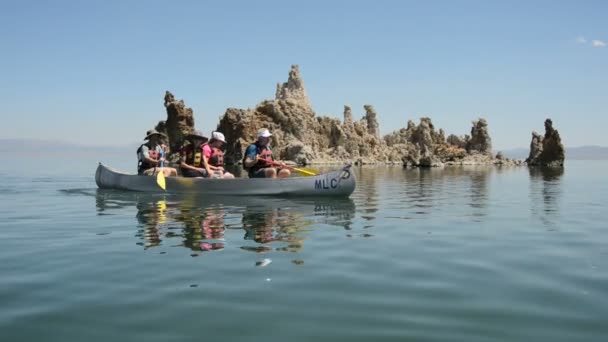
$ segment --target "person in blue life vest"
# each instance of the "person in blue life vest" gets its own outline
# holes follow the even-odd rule
[[[272,152],[269,143],[272,135],[267,128],[263,128],[258,131],[256,141],[248,146],[246,150],[243,162],[243,166],[248,172],[249,178],[285,178],[290,176],[290,171],[287,169],[278,169],[267,162],[269,161],[273,161]]]
[[[173,176],[177,176],[177,169],[163,165],[166,161],[165,160],[164,155],[169,152],[167,145],[163,143],[163,138],[166,138],[166,135],[153,129],[148,131],[144,140],[148,140],[137,149],[138,161],[138,174],[141,175],[153,176],[158,174],[162,169],[162,171],[166,177]]]

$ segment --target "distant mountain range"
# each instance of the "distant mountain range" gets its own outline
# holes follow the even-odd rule
[[[26,139],[0,139],[0,152],[43,152],[47,153],[50,152],[59,154],[66,153],[115,153],[120,154],[131,153],[135,156],[135,151],[140,144],[136,142],[129,144],[113,146],[91,146],[59,141]],[[598,146],[582,146],[578,147],[566,147],[566,158],[570,160],[608,160],[608,147]],[[514,159],[526,159],[529,153],[529,148],[515,148],[517,149],[501,150],[506,157]]]

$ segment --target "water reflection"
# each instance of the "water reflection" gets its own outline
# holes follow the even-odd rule
[[[447,210],[452,206],[466,203],[470,216],[479,218],[487,215],[487,210],[489,198],[488,184],[493,169],[488,167],[465,166],[459,167],[412,169],[402,170],[403,176],[398,180],[400,184],[393,184],[394,188],[403,189],[402,204],[406,210],[415,215],[429,215],[443,210]],[[412,216],[405,216],[406,219]]]
[[[128,211],[130,207],[135,207],[138,226],[136,236],[141,240],[137,243],[146,249],[162,245],[164,241],[179,241],[178,246],[189,248],[195,256],[202,252],[221,250],[234,241],[226,241],[227,230],[241,230],[243,239],[235,244],[244,251],[265,252],[273,251],[296,252],[302,249],[310,226],[314,224],[325,224],[349,228],[355,215],[355,203],[349,199],[287,199],[263,197],[205,197],[192,194],[180,195],[146,194],[97,189],[95,196],[98,215],[109,215],[115,212]]]
[[[137,202],[136,205],[138,211],[136,215],[137,220],[142,228],[138,230],[136,235],[145,241],[138,243],[145,246],[145,248],[158,246],[161,242],[160,226],[166,223],[166,203],[163,199],[149,203],[145,202]]]
[[[299,213],[288,208],[284,208],[268,206],[247,206],[242,215],[242,226],[245,232],[244,239],[256,242],[261,245],[252,246],[246,245],[242,246],[241,249],[257,252],[270,251],[270,243],[275,242],[282,242],[281,247],[277,247],[277,250],[292,252],[297,252],[303,247],[304,237],[304,228],[314,223],[314,221],[305,219],[303,214]]]
[[[434,189],[433,184],[437,174],[436,170],[424,168],[409,170],[404,170],[405,174],[405,194],[410,208],[413,209],[415,214],[423,215],[431,213],[433,205],[433,197],[440,193]]]
[[[469,206],[473,209],[472,216],[477,217],[482,217],[487,215],[488,195],[488,178],[493,169],[491,169],[484,167],[479,168],[473,168],[467,172],[469,178],[470,190],[470,197]]]
[[[562,195],[562,189],[561,178],[565,172],[563,167],[554,168],[544,167],[529,167],[530,181],[530,195],[532,203],[531,208],[532,214],[539,217],[544,224],[555,224],[559,208],[559,200]]]
[[[383,178],[383,171],[387,170],[374,167],[359,166],[358,168],[354,169],[356,173],[358,190],[355,195],[360,205],[359,211],[361,212],[361,218],[367,221],[372,221],[376,219],[376,214],[379,210],[378,205],[379,200],[378,189],[378,184],[379,178]],[[370,224],[366,224],[364,228],[369,228]],[[344,228],[350,230],[350,226]]]

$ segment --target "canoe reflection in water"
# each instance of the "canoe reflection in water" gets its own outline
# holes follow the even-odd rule
[[[204,197],[193,194],[174,194],[170,195],[126,192],[121,191],[97,189],[96,198],[98,215],[106,215],[135,206],[138,225],[136,236],[141,240],[137,243],[146,249],[157,246],[183,246],[197,253],[221,250],[232,244],[243,250],[258,252],[267,252],[272,250],[294,252],[303,248],[305,237],[313,224],[323,224],[343,227],[349,230],[355,213],[355,203],[350,199],[323,199],[307,198],[303,199],[262,197]],[[228,232],[237,230],[243,231],[242,238],[235,239],[235,235]]]

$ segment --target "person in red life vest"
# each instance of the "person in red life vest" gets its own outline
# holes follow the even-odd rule
[[[162,171],[166,177],[173,176],[177,176],[177,170],[171,167],[161,166],[162,163],[166,162],[163,155],[169,152],[167,145],[164,144],[162,140],[166,135],[153,129],[147,132],[147,135],[144,140],[149,140],[140,146],[137,151],[138,157],[138,174],[152,176],[157,175],[162,169]]]
[[[285,178],[290,176],[290,171],[287,169],[277,169],[266,162],[266,160],[273,161],[272,152],[269,143],[272,135],[267,128],[263,128],[258,131],[257,136],[257,141],[249,145],[246,150],[243,165],[250,178],[276,178],[277,176],[280,178]]]
[[[223,134],[219,132],[214,131],[211,136],[211,140],[207,143],[203,145],[203,165],[207,173],[207,177],[216,178],[221,178],[225,179],[234,178],[234,175],[224,170],[224,156],[223,147],[226,142]]]
[[[181,157],[180,168],[183,177],[207,177],[208,172],[204,166],[203,153],[203,146],[208,140],[208,138],[202,135],[201,131],[195,131],[187,135],[186,138],[191,144],[187,146],[181,151]]]

